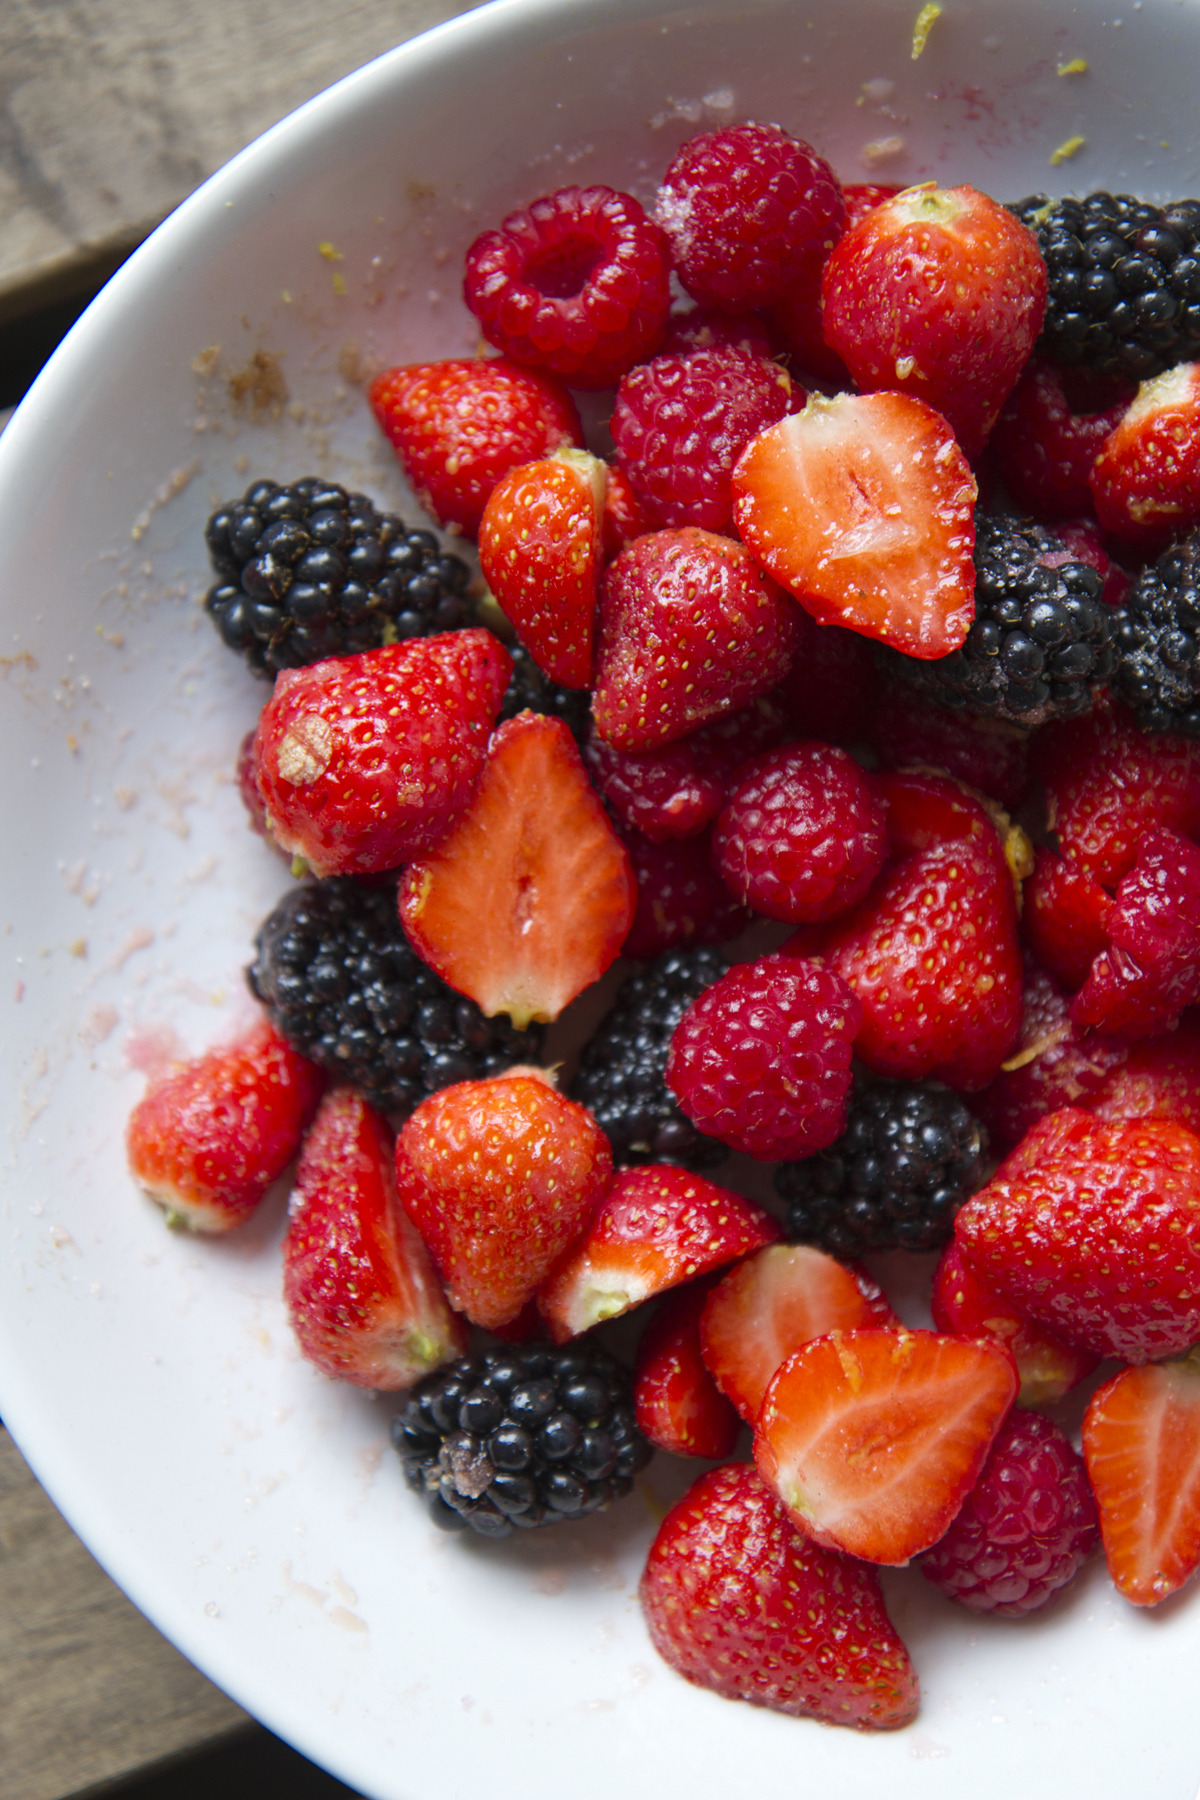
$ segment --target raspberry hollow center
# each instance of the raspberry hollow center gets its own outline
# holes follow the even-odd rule
[[[575,298],[585,290],[596,268],[604,259],[604,249],[595,239],[572,233],[559,242],[549,246],[527,264],[525,274],[530,285],[545,298],[563,300]]]

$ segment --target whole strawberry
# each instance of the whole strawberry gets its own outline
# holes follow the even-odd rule
[[[947,417],[968,456],[980,452],[1038,337],[1045,309],[1047,286],[1045,266],[1033,234],[1003,206],[968,185],[940,191],[933,183],[906,190],[872,209],[837,242],[823,274],[824,332],[863,392],[894,389],[922,399]]]
[[[205,1233],[222,1233],[244,1222],[294,1158],[324,1086],[325,1075],[289,1045],[264,1021],[243,1040],[172,1068],[151,1086],[131,1114],[125,1133],[130,1173],[167,1213],[168,1220]]]
[[[304,1356],[326,1374],[372,1390],[404,1389],[466,1348],[466,1334],[461,1320],[450,1310],[425,1244],[397,1201],[393,1141],[387,1122],[350,1088],[337,1088],[327,1094],[306,1138],[289,1207],[289,1221],[283,1249],[285,1299],[294,1332]]]
[[[585,1108],[559,1094],[540,1070],[518,1068],[503,1076],[451,1086],[425,1100],[405,1125],[396,1144],[396,1171],[401,1202],[428,1245],[446,1283],[451,1304],[477,1324],[493,1330],[515,1320],[559,1256],[581,1235],[600,1205],[613,1173],[608,1141]]]
[[[592,710],[597,733],[617,749],[636,751],[659,747],[765,693],[786,672],[796,641],[795,606],[769,576],[762,575],[741,545],[728,538],[690,527],[651,533],[636,540],[609,567],[602,592],[600,648]]]
[[[1067,1107],[1037,1122],[989,1183],[960,1209],[955,1222],[956,1240],[969,1267],[1027,1318],[1077,1347],[1137,1365],[1181,1353],[1200,1337],[1200,1139],[1183,1127],[1166,1121],[1104,1122],[1077,1107]]]
[[[438,522],[472,537],[477,533],[488,496],[501,478],[518,465],[549,456],[564,446],[582,447],[582,431],[576,407],[564,389],[551,378],[502,359],[459,359],[387,369],[374,380],[368,394],[376,419],[392,445],[418,498]]]
[[[655,1649],[687,1680],[721,1694],[786,1713],[860,1728],[891,1729],[910,1723],[918,1705],[918,1686],[908,1653],[886,1614],[875,1570],[807,1542],[792,1526],[783,1507],[748,1464],[731,1464],[704,1475],[666,1517],[651,1548],[639,1591],[643,1610]]]
[[[452,632],[282,672],[259,721],[253,753],[271,834],[281,848],[304,859],[316,875],[368,873],[391,869],[434,844],[472,795],[511,671],[511,659],[499,641],[484,629]]]

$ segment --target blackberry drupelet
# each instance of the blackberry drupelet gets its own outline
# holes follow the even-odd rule
[[[1117,632],[1114,689],[1134,712],[1142,729],[1200,736],[1200,530],[1164,552],[1152,566],[1145,568],[1128,594]]]
[[[1077,560],[1047,561],[1065,556],[1064,546],[1051,529],[1025,519],[977,513],[975,616],[962,649],[928,663],[881,651],[887,671],[900,673],[941,706],[1030,726],[1089,712],[1097,688],[1110,678],[1115,664],[1114,641],[1118,616],[1101,598],[1103,579],[1092,566]]]
[[[528,651],[519,642],[507,645],[513,660],[513,672],[497,718],[497,725],[525,710],[561,719],[571,731],[578,744],[582,745],[587,735],[590,721],[590,695],[587,691],[564,688],[546,676]]]
[[[603,1511],[631,1489],[632,1477],[648,1462],[652,1449],[637,1429],[627,1372],[606,1353],[593,1349],[527,1344],[468,1355],[425,1379],[413,1389],[402,1412],[392,1422],[392,1440],[403,1461],[408,1485],[429,1500],[434,1522],[446,1530],[472,1529],[491,1538]]]
[[[894,1248],[920,1251],[938,1248],[951,1238],[955,1213],[982,1181],[986,1135],[982,1126],[957,1096],[937,1082],[910,1083],[867,1076],[860,1070],[852,1094],[845,1133],[828,1149],[802,1161],[781,1164],[775,1174],[776,1190],[789,1206],[788,1235],[792,1241],[813,1244],[840,1258],[856,1257],[867,1251]]]
[[[622,1167],[647,1162],[671,1163],[698,1170],[717,1165],[729,1154],[725,1145],[699,1131],[679,1108],[665,1082],[664,1073],[672,1036],[687,1007],[727,972],[728,960],[716,949],[705,947],[667,951],[643,971],[624,980],[610,1009],[582,1052],[580,1068],[571,1086],[572,1096],[586,1105],[611,1141],[615,1166]]]
[[[1048,270],[1048,303],[1039,346],[1059,362],[1086,366],[1099,373],[1141,381],[1200,354],[1200,200],[1182,200],[1162,208],[1130,196],[1097,192],[1080,199],[1032,195],[1010,208],[1035,234]]]
[[[506,1016],[488,1019],[474,1002],[451,989],[411,949],[398,919],[395,881],[372,884],[344,876],[298,885],[277,906],[258,932],[256,957],[248,972],[249,985],[280,1033],[299,1051],[340,1079],[353,1083],[376,1107],[407,1116],[426,1095],[457,1082],[495,1074],[514,1064],[538,1061],[543,1029],[516,1030]]]
[[[322,659],[473,624],[473,604],[466,594],[471,572],[461,559],[443,551],[432,531],[408,529],[396,515],[378,512],[367,496],[312,477],[284,486],[268,479],[252,483],[241,500],[225,504],[210,517],[205,534],[212,565],[219,578],[203,602],[226,645],[241,653],[254,672],[269,677],[282,668],[305,666]]]

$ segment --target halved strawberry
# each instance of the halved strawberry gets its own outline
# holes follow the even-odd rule
[[[1200,1349],[1194,1348],[1180,1360],[1124,1370],[1092,1396],[1083,1423],[1083,1454],[1099,1511],[1101,1533],[1110,1573],[1118,1591],[1135,1605],[1150,1607],[1178,1589],[1200,1567]]]
[[[718,1267],[779,1238],[777,1222],[754,1202],[684,1169],[664,1164],[620,1170],[584,1238],[569,1249],[549,1275],[537,1297],[555,1342],[564,1342],[606,1319],[617,1317],[655,1294]]]
[[[601,526],[607,477],[606,465],[585,451],[567,447],[549,459],[525,464],[503,477],[487,501],[478,535],[481,569],[496,601],[543,673],[569,689],[586,689],[592,682],[601,555]]]
[[[1018,1379],[1012,1357],[998,1345],[943,1336],[931,1332],[869,1328],[832,1332],[801,1347],[776,1372],[764,1398],[755,1434],[754,1457],[760,1474],[778,1495],[796,1526],[818,1543],[878,1563],[900,1566],[941,1538],[979,1474],[991,1444],[1017,1393]]]
[[[284,1294],[292,1327],[304,1356],[329,1376],[374,1390],[403,1389],[466,1349],[466,1333],[461,1320],[450,1310],[425,1243],[399,1204],[394,1174],[392,1134],[385,1119],[348,1087],[328,1092],[306,1137],[289,1208],[289,1223],[283,1246]]]
[[[1096,1369],[1098,1357],[1067,1344],[1029,1321],[974,1273],[956,1242],[949,1243],[935,1271],[931,1299],[933,1319],[939,1332],[968,1338],[992,1338],[1005,1346],[1014,1358],[1020,1380],[1019,1402],[1029,1408],[1055,1402]]]
[[[788,416],[750,442],[733,473],[735,524],[750,552],[819,622],[844,626],[922,660],[944,657],[962,646],[974,616],[974,477],[947,421],[922,401],[902,393],[811,397],[802,412]]]
[[[130,1173],[167,1214],[168,1222],[206,1233],[221,1233],[244,1223],[295,1156],[325,1084],[325,1074],[284,1041],[265,1020],[244,1039],[169,1069],[153,1083],[131,1113],[125,1133]]]
[[[589,782],[571,733],[560,720],[524,711],[495,732],[474,797],[431,852],[410,863],[400,883],[400,917],[414,947],[445,981],[477,1002],[487,1016],[506,1011],[520,1029],[535,1020],[550,1020],[609,967],[620,951],[633,917],[637,894],[629,860]]]
[[[864,1270],[844,1265],[820,1249],[808,1245],[776,1244],[763,1248],[721,1278],[709,1295],[700,1321],[700,1346],[706,1365],[746,1422],[754,1424],[767,1388],[778,1367],[801,1345],[832,1330],[892,1325],[898,1322],[880,1288]]]
[[[887,1616],[875,1570],[826,1552],[793,1530],[781,1505],[750,1466],[734,1463],[704,1475],[665,1518],[652,1546],[639,1591],[649,1633],[658,1652],[685,1679],[728,1698],[740,1699],[790,1715],[861,1728],[889,1729],[910,1723],[918,1703],[917,1679],[907,1651]]]
[[[699,1319],[711,1284],[694,1281],[668,1293],[646,1329],[638,1349],[634,1381],[634,1398],[638,1427],[653,1445],[675,1455],[723,1459],[733,1453],[741,1423],[733,1406],[721,1392],[701,1357]]]
[[[427,1243],[445,1280],[451,1304],[477,1324],[494,1331],[514,1322],[560,1255],[579,1238],[600,1205],[613,1171],[607,1139],[586,1108],[556,1092],[548,1075],[535,1069],[515,1068],[504,1075],[448,1086],[423,1101],[404,1126],[396,1143],[396,1174],[401,1203]]]
[[[1097,517],[1104,530],[1145,550],[1158,551],[1171,540],[1186,535],[1200,519],[1200,363],[1182,363],[1141,384],[1134,399],[1101,446],[1093,464],[1089,479]]]

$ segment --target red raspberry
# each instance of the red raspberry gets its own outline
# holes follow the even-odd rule
[[[1200,1000],[1200,847],[1172,831],[1149,832],[1141,841],[1134,867],[1122,879],[1106,923],[1111,944],[1097,956],[1087,980],[1071,1007],[1074,1025],[1136,1038],[1153,1036],[1173,1028],[1184,1008]]]
[[[728,538],[687,527],[641,536],[609,566],[602,588],[600,648],[592,708],[596,731],[605,741],[623,750],[653,750],[767,692],[788,667],[796,639],[799,610],[770,577],[762,574],[742,545]]]
[[[637,884],[637,901],[633,922],[623,944],[623,955],[647,961],[678,945],[720,943],[735,936],[751,922],[751,914],[736,901],[713,865],[709,832],[680,840],[658,843],[626,827],[621,830]]]
[[[745,122],[694,137],[681,148],[667,170],[656,200],[655,216],[669,237],[677,271],[684,285],[700,304],[726,310],[742,310],[767,305],[784,294],[808,258],[828,251],[842,230],[845,210],[840,186],[828,164],[808,145],[776,125]]]
[[[999,472],[1017,506],[1040,520],[1054,521],[1090,511],[1092,503],[1089,476],[1098,451],[1123,414],[1135,390],[1128,384],[1065,369],[1046,358],[1034,357],[1002,409],[990,440]]]
[[[618,820],[657,842],[688,837],[703,829],[720,812],[736,769],[753,756],[780,743],[787,733],[781,710],[766,696],[657,750],[638,752],[618,751],[593,734],[582,752],[594,785]]]
[[[1107,924],[1113,907],[1113,896],[1071,858],[1061,857],[1042,847],[1036,851],[1033,872],[1024,887],[1023,933],[1037,961],[1068,988],[1076,989],[1086,981],[1094,959],[1109,947]]]
[[[170,1221],[204,1233],[221,1233],[245,1222],[298,1152],[303,1131],[316,1110],[326,1076],[291,1047],[264,1021],[245,1039],[169,1069],[161,1079],[152,1083],[130,1116],[125,1136],[129,1167],[135,1179],[166,1212]]]
[[[1019,806],[1030,784],[1027,731],[1003,721],[931,706],[909,682],[896,681],[870,701],[865,730],[883,768],[895,770],[917,767],[940,770],[994,799],[1010,812]]]
[[[1039,1118],[1066,1105],[1092,1106],[1094,1098],[1103,1092],[1111,1071],[1119,1069],[1129,1056],[1129,1047],[1120,1039],[1078,1034],[1070,1023],[1068,998],[1044,969],[1028,968],[1024,987],[1022,1024],[1017,1044],[1004,1070],[982,1092],[972,1097],[972,1108],[987,1127],[990,1139],[1000,1153],[1012,1149]]]
[[[482,233],[467,251],[464,296],[488,340],[514,360],[555,376],[576,388],[601,388],[613,384],[627,369],[654,352],[662,338],[670,304],[668,247],[662,233],[631,196],[603,186],[562,188],[507,216],[499,229]]]
[[[1034,772],[1045,781],[1049,827],[1057,833],[1061,849],[1105,887],[1113,888],[1133,865],[1143,833],[1160,826],[1192,837],[1200,833],[1200,743],[1172,734],[1146,734],[1138,728],[1127,711],[1113,703],[1101,704],[1088,717],[1051,724],[1038,733],[1034,751]]]
[[[391,443],[418,498],[438,522],[473,537],[477,533],[486,502],[499,480],[517,465],[548,457],[561,447],[583,447],[582,427],[574,403],[562,388],[544,376],[501,359],[461,359],[385,370],[370,386],[369,399],[378,422]]]
[[[738,348],[723,347],[658,357],[627,374],[621,381],[611,424],[612,435],[626,472],[652,524],[661,527],[692,525],[714,532],[730,532],[732,520],[731,472],[745,445],[760,431],[775,423],[805,398],[779,366]]]
[[[714,829],[714,856],[731,891],[760,915],[792,923],[810,923],[831,918],[860,901],[883,865],[888,848],[886,808],[872,793],[853,758],[845,751],[816,741],[784,746],[754,759],[740,774]]]
[[[979,1478],[943,1539],[917,1559],[923,1574],[944,1594],[974,1611],[1019,1618],[1042,1607],[1073,1578],[1099,1544],[1098,1520],[1084,1465],[1059,1427],[1042,1415],[1016,1407],[1001,1426]]]
[[[702,350],[734,348],[768,361],[776,349],[761,318],[755,313],[733,314],[698,306],[670,315],[666,335],[660,348],[660,355],[690,354]]]
[[[845,1128],[853,1043],[862,1014],[853,993],[837,974],[799,958],[771,955],[734,967],[688,1008],[673,1036],[665,1076],[682,1109],[702,1131],[763,1161],[799,1159],[831,1144]]]
[[[393,868],[434,845],[473,794],[511,670],[511,657],[490,632],[477,628],[445,633],[281,672],[258,724],[255,746],[260,788],[273,838],[286,852],[303,857],[316,875],[373,873]]]

